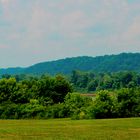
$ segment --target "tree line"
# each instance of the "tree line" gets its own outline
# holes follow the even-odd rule
[[[128,88],[139,87],[140,85],[140,74],[135,72],[128,71],[124,71],[111,73],[103,72],[105,73],[88,72],[76,71],[77,70],[73,71],[71,75],[70,80],[74,87],[75,91],[86,92],[91,92],[103,90],[115,90],[123,88]]]
[[[4,75],[0,80],[0,119],[25,119],[32,118],[37,119],[58,118],[65,118],[70,117],[73,119],[81,119],[104,118],[132,117],[136,117],[140,116],[140,76],[138,73],[130,72],[108,73],[101,73],[87,72],[73,71],[71,76],[67,77],[60,75],[53,76],[43,75],[39,77],[30,76],[26,75],[14,75],[16,76]],[[75,92],[78,91],[82,91],[82,90],[95,93],[96,97],[81,96],[83,95]]]

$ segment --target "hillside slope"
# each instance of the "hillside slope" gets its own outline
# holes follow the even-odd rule
[[[71,73],[74,70],[88,71],[107,72],[114,72],[128,70],[133,71],[140,72],[140,53],[122,53],[118,55],[109,55],[94,57],[83,56],[70,58],[62,59],[54,61],[46,62],[39,63],[26,68],[16,68],[0,69],[0,74],[7,74],[5,73],[12,74],[17,74],[21,73],[30,74],[41,74],[45,73],[54,74],[60,73],[67,74]]]

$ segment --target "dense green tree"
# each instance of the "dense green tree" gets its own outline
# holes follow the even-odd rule
[[[0,82],[0,102],[3,102],[9,100],[9,98],[14,91],[15,93],[16,86],[16,82],[15,78],[11,78],[7,79],[1,79]]]
[[[129,88],[138,87],[140,84],[140,74],[129,71],[126,71],[114,73],[104,73],[86,72],[74,71],[71,77],[71,81],[74,87],[75,91],[83,92],[81,91],[87,92],[103,90],[111,90],[125,88]]]
[[[92,80],[88,83],[87,88],[87,90],[90,91],[95,91],[98,86],[98,81],[96,80]]]
[[[31,95],[30,96],[29,90],[27,86],[28,85],[24,85],[20,83],[17,83],[16,87],[15,87],[13,92],[11,94],[9,98],[10,101],[16,103],[25,104],[23,103],[28,103],[30,99]]]
[[[119,90],[117,94],[118,98],[117,96],[118,101],[119,111],[119,116],[122,117],[127,117],[138,116],[140,115],[139,112],[137,112],[140,105],[140,90],[135,88],[134,90],[134,88],[128,89],[130,88],[125,88],[120,90]]]
[[[86,109],[85,108],[89,106],[92,100],[91,98],[84,96],[79,95],[81,94],[75,93],[71,93],[67,94],[65,98],[65,102],[64,102],[66,107],[68,111],[68,116],[75,117],[76,117],[82,112]]]
[[[88,111],[89,118],[99,118],[97,119],[106,118],[110,118],[117,117],[115,116],[117,112],[116,101],[115,97],[114,97],[109,94],[111,93],[105,90],[103,91],[99,91],[95,100],[91,106],[89,106]]]
[[[50,97],[50,101],[51,99],[54,103],[63,102],[64,98],[65,97],[67,93],[72,91],[72,88],[70,84],[63,76],[59,75],[55,76],[57,77],[52,78],[48,77],[49,76],[41,78],[38,82],[38,90],[36,94],[37,98],[41,98],[41,97],[49,99]]]

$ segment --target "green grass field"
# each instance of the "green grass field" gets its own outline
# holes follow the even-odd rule
[[[140,140],[140,118],[131,118],[127,119],[116,119],[96,120],[78,120],[62,119],[42,120],[0,120],[0,140]]]

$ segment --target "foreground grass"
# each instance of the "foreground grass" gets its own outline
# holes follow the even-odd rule
[[[62,119],[44,120],[0,120],[0,140],[140,140],[140,118],[131,118],[127,119],[117,119],[97,120],[80,120],[78,121],[66,119]]]

